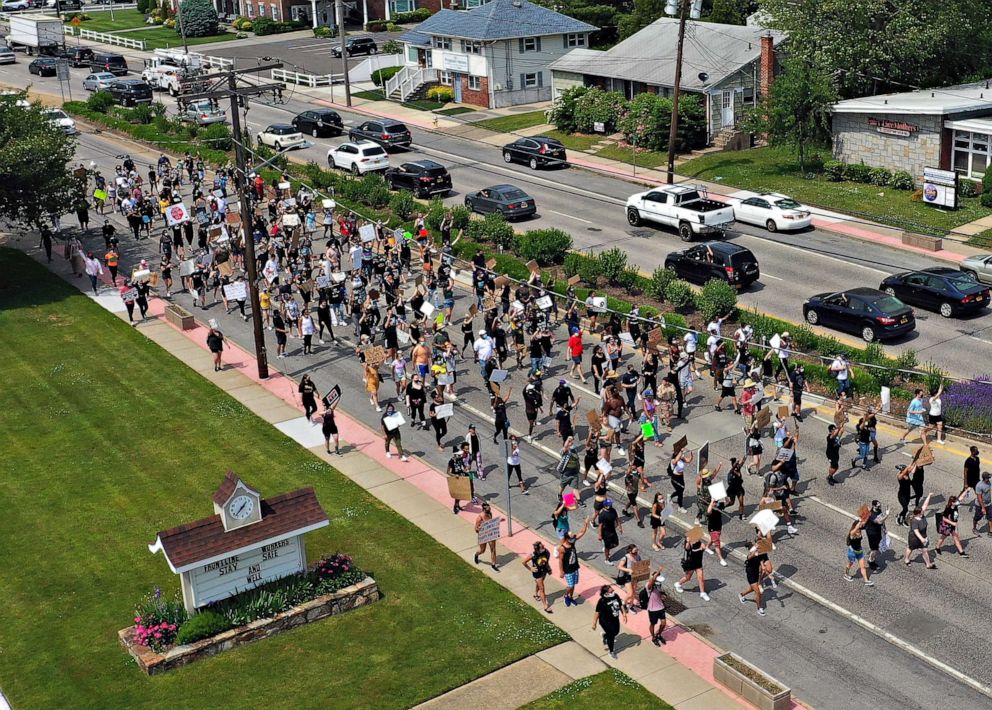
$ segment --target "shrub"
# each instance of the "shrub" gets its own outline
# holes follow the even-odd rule
[[[974,197],[978,195],[977,183],[971,180],[964,178],[959,178],[959,196],[967,198]]]
[[[831,160],[825,162],[823,166],[824,176],[830,181],[838,182],[843,180],[846,166],[841,161]]]
[[[182,645],[189,644],[204,639],[209,638],[232,628],[231,623],[222,615],[210,610],[203,610],[193,616],[181,626],[175,638],[175,645]]]
[[[847,180],[860,183],[868,183],[871,171],[870,167],[861,163],[853,163],[855,164],[850,164],[845,167],[844,175]]]
[[[403,45],[396,40],[390,39],[383,43],[380,48],[380,52],[385,55],[400,54],[403,52]]]
[[[703,286],[701,291],[695,298],[696,305],[705,321],[709,321],[716,317],[725,316],[733,313],[736,307],[738,290],[722,279],[712,279]]]
[[[535,259],[541,265],[561,264],[565,258],[573,243],[571,236],[563,230],[551,228],[545,229],[530,230],[518,238],[517,245],[518,254],[525,260]]]
[[[618,123],[618,127],[624,134],[627,142],[638,147],[654,150],[667,150],[669,140],[673,103],[672,99],[649,93],[638,94],[627,106],[627,109]],[[679,103],[679,123],[676,138],[676,146],[681,150],[699,147],[705,144],[706,127],[705,105],[695,96],[687,94],[681,97]]]
[[[868,182],[873,185],[880,186],[887,186],[891,181],[891,172],[887,169],[879,167],[869,169]]]
[[[442,103],[446,103],[452,101],[454,98],[454,92],[451,87],[443,86],[429,88],[426,94],[426,99]]]
[[[688,326],[686,318],[680,314],[676,313],[667,313],[663,316],[665,321],[665,337],[681,337],[684,333]]]
[[[152,122],[154,116],[152,108],[150,104],[138,104],[132,108],[123,110],[120,112],[123,118],[134,124],[148,124]]]
[[[617,283],[627,267],[627,253],[618,247],[599,253],[600,270],[600,274],[606,278],[610,283]]]
[[[253,20],[246,17],[242,16],[237,18],[236,18],[232,24],[233,28],[242,31],[252,31],[253,27]]]
[[[674,272],[659,265],[652,273],[647,290],[648,295],[658,300],[663,301],[665,297],[665,289],[676,277]]]
[[[149,9],[149,0],[137,0],[136,7],[138,13],[144,14],[148,13]]]
[[[951,426],[973,432],[988,433],[992,430],[992,376],[985,375],[968,382],[954,383],[948,388],[944,398],[947,423]]]
[[[992,190],[987,192],[983,192],[980,198],[980,204],[984,207],[988,208],[992,208]]]
[[[693,303],[694,298],[694,294],[689,284],[685,281],[681,279],[674,279],[665,287],[665,300],[677,309],[682,309],[687,307]]]
[[[391,20],[397,24],[406,24],[423,22],[424,21],[431,17],[431,11],[426,8],[420,8],[410,12],[403,12],[394,14]]]
[[[373,71],[371,74],[371,79],[376,86],[383,86],[387,80],[391,78],[403,68],[399,66],[395,66],[393,67],[387,67]]]
[[[601,268],[599,259],[590,253],[581,254],[571,252],[564,257],[563,270],[567,276],[573,276],[578,275],[581,280],[591,285],[595,285],[598,278],[601,272]]]
[[[404,190],[392,195],[389,201],[389,209],[402,219],[406,220],[410,219],[417,210],[419,206],[412,193]]]
[[[382,175],[370,173],[363,176],[359,179],[350,181],[355,185],[355,199],[374,209],[379,209],[389,204],[391,195],[386,182]]]
[[[892,175],[889,184],[889,186],[895,189],[904,191],[913,189],[914,185],[914,180],[911,174],[906,171],[895,171]]]
[[[983,194],[992,194],[992,170],[987,170],[984,174],[982,182],[983,188]]]
[[[219,20],[217,12],[210,0],[182,0],[179,7],[184,32],[187,37],[204,37],[216,35],[218,31]]]
[[[288,164],[288,159],[285,153],[277,155],[276,151],[269,147],[258,143],[253,150],[255,156],[258,162],[271,161],[266,164],[273,167],[273,169],[281,171],[285,169]],[[253,140],[249,137],[245,143],[250,146]]]
[[[514,229],[500,212],[493,212],[486,215],[482,220],[471,220],[466,230],[466,236],[476,241],[487,241],[492,243],[500,249],[505,250],[511,249],[515,246],[516,236]]]
[[[620,274],[616,280],[618,285],[629,293],[633,294],[641,290],[640,285],[641,278],[636,268],[628,267]]]
[[[575,104],[575,131],[590,134],[595,132],[595,123],[603,123],[607,134],[613,133],[616,128],[616,119],[627,107],[628,103],[621,93],[613,91],[609,92],[594,87],[577,97]]]
[[[313,33],[315,38],[330,38],[334,37],[334,33],[331,27],[327,26],[319,26],[313,29]]]
[[[573,86],[562,92],[554,101],[547,113],[547,120],[561,132],[569,134],[576,130],[575,116],[577,100],[589,90],[586,86]]]
[[[102,90],[93,93],[86,101],[86,106],[92,111],[106,114],[115,104],[112,94],[108,91]]]
[[[206,143],[210,147],[216,150],[227,151],[232,150],[234,146],[233,136],[229,126],[222,123],[217,123],[201,128],[197,136],[198,141]]]

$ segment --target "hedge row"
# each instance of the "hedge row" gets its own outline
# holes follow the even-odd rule
[[[879,186],[908,191],[914,189],[914,178],[908,171],[891,171],[885,168],[868,166],[862,163],[854,163],[848,164],[840,161],[832,160],[824,162],[823,169],[825,175],[828,180],[837,182],[846,180],[848,181]]]

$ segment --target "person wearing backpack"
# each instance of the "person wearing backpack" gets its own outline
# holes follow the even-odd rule
[[[545,613],[553,613],[548,600],[545,589],[545,578],[551,573],[550,560],[550,553],[540,541],[534,541],[532,553],[523,560],[523,565],[531,572],[535,582],[535,590],[534,599],[543,603]]]
[[[625,554],[617,564],[618,572],[615,580],[622,590],[624,586],[629,584],[629,591],[625,600],[625,607],[628,608],[638,605],[637,584],[633,579],[633,567],[634,563],[640,561],[641,557],[636,544],[631,544],[626,547]]]
[[[773,469],[766,474],[764,480],[765,491],[764,495],[765,499],[769,500],[780,501],[782,514],[786,521],[789,534],[794,535],[799,532],[793,525],[788,503],[788,498],[789,494],[785,482],[785,477],[777,470]]]

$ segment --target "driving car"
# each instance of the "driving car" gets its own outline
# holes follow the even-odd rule
[[[405,189],[413,192],[415,196],[424,198],[437,194],[447,194],[452,188],[452,182],[450,174],[444,166],[432,160],[422,160],[403,163],[399,167],[389,168],[385,174],[385,178],[390,188],[394,190]]]
[[[9,64],[16,63],[16,55],[14,51],[7,46],[0,46],[0,64]]]
[[[41,76],[56,76],[57,60],[53,57],[39,57],[33,60],[28,66],[29,73]]]
[[[915,329],[915,315],[912,309],[897,298],[879,290],[865,287],[860,287],[838,292],[826,292],[810,297],[803,305],[803,316],[810,325],[819,325],[858,334],[867,342],[898,337]]]
[[[956,314],[976,311],[989,306],[989,288],[979,283],[969,274],[947,267],[935,267],[919,271],[905,272],[889,276],[881,282],[879,289],[908,303],[939,312],[942,317],[949,318]]]
[[[60,109],[46,109],[43,113],[46,119],[61,129],[68,135],[75,135],[78,131],[75,121]]]
[[[95,91],[108,90],[113,82],[117,80],[117,76],[109,72],[96,72],[86,76],[83,81],[83,88],[88,91]]]
[[[713,278],[723,280],[734,286],[745,287],[758,280],[760,272],[757,260],[751,251],[744,247],[727,242],[711,241],[692,246],[688,249],[672,252],[666,257],[665,268],[675,273],[679,278],[700,283],[705,283]]]
[[[559,167],[567,165],[565,146],[558,140],[544,136],[534,136],[530,137],[522,137],[502,147],[502,159],[507,163],[518,162],[525,163],[533,170],[543,167]]]
[[[972,276],[981,283],[992,284],[992,254],[978,254],[966,258],[958,265],[961,271]]]
[[[464,205],[472,211],[482,214],[499,211],[508,220],[519,219],[536,214],[536,201],[518,187],[506,184],[502,184],[485,188],[465,195]]]
[[[278,151],[289,148],[302,146],[305,142],[301,133],[293,125],[280,123],[281,124],[272,124],[268,126],[262,131],[257,134],[257,141],[260,145],[264,145],[273,148]]]
[[[389,119],[377,119],[366,121],[349,131],[349,140],[354,141],[368,140],[377,143],[387,150],[394,147],[404,147],[409,148],[412,142],[412,137],[408,128],[402,123]]]
[[[378,52],[377,44],[371,36],[363,36],[359,37],[348,37],[345,41],[345,50],[349,57],[361,54],[373,55]],[[335,57],[341,58],[341,48],[338,42],[331,47],[331,54]]]
[[[71,67],[88,67],[94,55],[94,51],[91,48],[82,46],[70,46],[60,50],[57,56],[68,60]]]
[[[343,133],[343,122],[341,117],[336,111],[329,109],[312,109],[303,112],[294,117],[290,123],[302,133],[318,137],[337,136]]]
[[[213,101],[209,99],[200,99],[187,104],[184,111],[180,112],[179,116],[180,120],[195,123],[200,126],[204,126],[213,124],[227,122],[226,112],[222,109]]]
[[[734,205],[735,220],[763,227],[770,232],[783,231],[792,231],[809,228],[812,221],[812,214],[809,208],[787,196],[777,193],[762,193],[745,199]]]
[[[88,60],[89,67],[92,72],[110,72],[118,76],[124,76],[128,74],[129,70],[126,59],[120,54],[108,52],[94,52],[93,56]]]
[[[125,79],[117,78],[110,86],[108,90],[114,98],[115,102],[125,107],[134,106],[140,103],[151,103],[153,99],[153,93],[150,85],[142,79]]]
[[[369,172],[389,169],[390,165],[388,155],[383,147],[369,141],[344,143],[328,150],[327,159],[330,168],[339,168],[350,171],[356,175],[363,175]]]

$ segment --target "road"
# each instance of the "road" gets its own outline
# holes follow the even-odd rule
[[[817,708],[932,707],[938,704],[969,708],[987,706],[990,700],[974,688],[992,686],[992,641],[977,630],[986,626],[992,589],[986,573],[992,560],[992,540],[971,537],[968,512],[962,515],[965,543],[972,558],[940,557],[937,571],[925,571],[920,563],[906,569],[895,557],[902,551],[906,530],[891,523],[895,552],[886,554],[874,588],[843,580],[844,538],[854,510],[873,497],[896,509],[894,466],[907,461],[911,447],[896,444],[897,432],[880,429],[883,462],[869,471],[841,471],[841,486],[825,486],[822,447],[827,418],[810,410],[802,427],[799,534],[777,533],[774,560],[782,580],[778,591],[768,594],[768,616],[758,618],[752,605],[740,605],[735,594],[745,584],[740,554],[750,527],[732,518],[725,523],[724,544],[732,553],[728,568],[718,567],[712,557],[705,558],[710,603],[701,602],[692,585],[680,599],[687,608],[677,619],[724,648],[738,653],[794,688],[794,693]],[[338,383],[344,392],[343,410],[377,430],[380,415],[365,402],[358,364],[348,347],[318,346],[313,357],[300,356],[300,340],[292,339],[288,358],[271,364],[292,376],[311,372],[321,392]],[[507,504],[500,447],[491,444],[491,410],[470,359],[460,365],[458,399],[446,444],[451,445],[473,422],[479,427],[489,479],[478,486],[481,494],[505,511]],[[546,423],[534,444],[523,446],[523,470],[533,493],[525,497],[513,490],[512,515],[548,538],[554,536],[548,518],[556,502],[557,482],[551,470],[558,441]],[[713,411],[713,393],[704,379],[691,398],[686,420],[676,427],[673,437],[687,436],[693,449],[709,440],[713,462],[739,454],[742,447],[739,423],[734,413]],[[935,507],[961,488],[961,445],[937,447],[937,463],[927,469],[927,491],[933,491]],[[84,134],[79,140],[78,159],[96,161],[103,171],[112,170],[115,155],[125,151],[150,161],[158,155],[103,135]],[[215,317],[228,338],[251,350],[250,328],[236,316],[230,317],[219,304],[193,312],[202,320]],[[405,428],[404,447],[433,466],[443,468],[448,455],[436,451],[432,434]],[[667,567],[670,583],[678,570],[679,531],[690,519],[678,514],[662,551],[648,556]],[[668,494],[661,451],[649,445],[646,469],[653,486]],[[123,268],[154,252],[153,243],[124,240]],[[582,559],[609,573],[592,534],[579,544]],[[621,543],[633,542],[650,552],[649,534],[626,519]],[[582,423],[594,394],[575,382],[576,394],[583,398],[577,421]],[[749,515],[761,485],[758,477],[746,478]],[[564,371],[563,360],[556,354],[547,389]],[[523,374],[514,369],[510,380],[518,403]],[[517,403],[510,406],[510,419],[518,427],[525,419]],[[392,400],[393,385],[387,378],[380,391],[384,402]],[[25,238],[19,244],[38,257],[35,240]],[[464,291],[459,291],[456,315],[467,308]],[[84,241],[96,251],[103,244],[95,234]],[[174,300],[192,310],[189,296],[180,293]],[[842,463],[854,454],[847,437]],[[266,332],[269,353],[274,352],[274,337]]]

